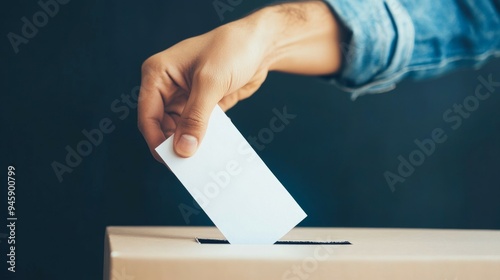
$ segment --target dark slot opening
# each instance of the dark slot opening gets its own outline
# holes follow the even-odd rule
[[[273,245],[353,245],[348,241],[310,241],[304,240],[306,241],[278,241]],[[197,238],[196,237],[196,241],[200,244],[230,244],[227,240],[221,239],[198,238]]]

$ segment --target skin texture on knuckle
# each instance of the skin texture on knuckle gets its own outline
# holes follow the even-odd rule
[[[143,75],[145,75],[153,73],[161,69],[161,64],[159,60],[157,55],[153,55],[144,61],[141,67],[141,71]]]
[[[150,73],[152,67],[151,66],[152,62],[151,61],[151,57],[147,59],[142,63],[141,70],[141,71],[143,75],[147,73]]]

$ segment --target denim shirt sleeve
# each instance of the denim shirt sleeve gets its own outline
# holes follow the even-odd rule
[[[500,0],[335,0],[325,0],[348,33],[348,39],[341,43],[343,58],[342,70],[330,80],[344,90],[352,93],[353,100],[361,94],[385,92],[394,89],[397,82],[404,78],[420,79],[440,75],[462,66],[478,67],[491,57],[500,56]]]

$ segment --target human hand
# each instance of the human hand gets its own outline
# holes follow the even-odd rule
[[[222,26],[202,35],[187,39],[147,59],[143,64],[141,88],[139,103],[139,127],[152,153],[158,161],[162,162],[154,149],[174,133],[174,150],[180,157],[188,157],[194,154],[205,133],[210,115],[215,106],[219,104],[223,110],[228,110],[239,101],[252,95],[264,81],[269,71],[274,70],[300,74],[317,75],[331,74],[337,71],[340,66],[339,29],[327,6],[319,0],[310,2],[290,3],[267,7],[239,20]]]

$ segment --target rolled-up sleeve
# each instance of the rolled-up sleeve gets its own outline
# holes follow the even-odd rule
[[[489,58],[500,55],[500,26],[499,5],[497,0],[419,0],[371,0],[367,1],[325,0],[346,31],[345,41],[341,43],[343,66],[338,74],[328,79],[346,91],[351,92],[353,99],[363,94],[385,92],[395,88],[397,82],[406,77],[420,79],[440,75],[462,66],[479,66]]]

